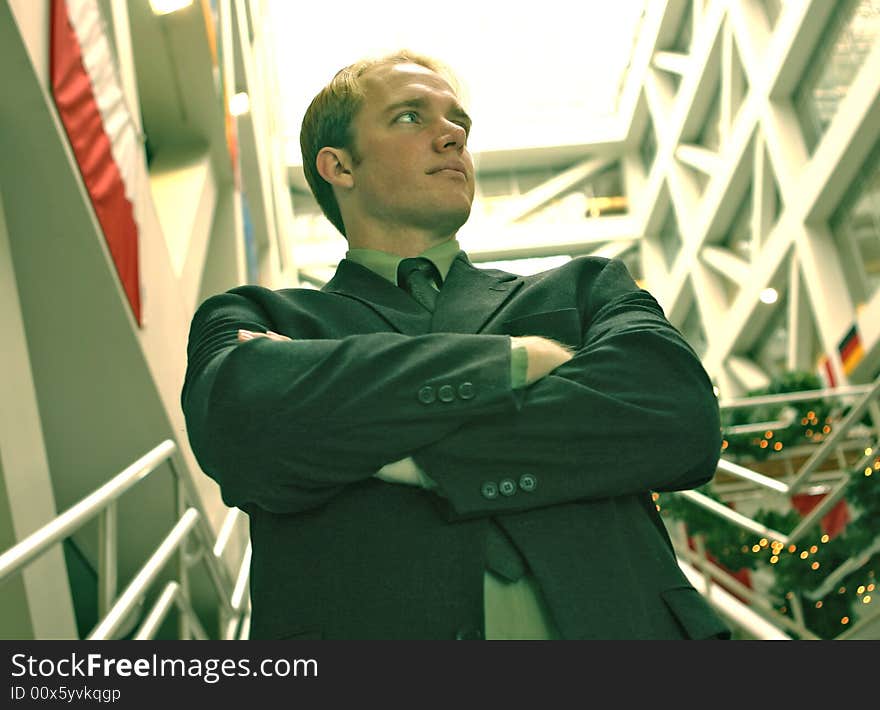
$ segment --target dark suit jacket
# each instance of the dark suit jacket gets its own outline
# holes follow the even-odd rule
[[[252,637],[394,638],[443,639],[480,637],[486,528],[495,519],[526,558],[564,637],[573,639],[704,638],[727,635],[727,629],[680,570],[650,492],[692,488],[713,477],[721,446],[717,400],[699,359],[665,317],[653,297],[637,287],[620,261],[582,257],[551,271],[525,277],[475,267],[461,253],[446,278],[433,319],[404,292],[359,264],[343,259],[333,279],[321,290],[239,287],[203,302],[192,321],[182,402],[191,445],[203,470],[220,484],[224,501],[249,513],[252,544]],[[510,335],[543,335],[577,348],[576,357],[530,387],[510,389]],[[411,455],[439,486],[439,492],[379,481],[371,476],[384,465]],[[296,342],[236,341],[237,329],[270,330],[290,336]]]

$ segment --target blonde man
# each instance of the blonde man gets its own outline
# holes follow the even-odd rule
[[[243,286],[206,300],[193,318],[182,401],[192,447],[203,469],[219,483],[225,500],[251,516],[253,638],[533,639],[588,638],[724,638],[730,633],[681,573],[650,492],[695,487],[712,478],[721,448],[718,410],[711,384],[696,355],[619,261],[583,257],[551,271],[527,277],[474,267],[455,239],[474,201],[474,166],[466,145],[471,122],[448,71],[436,60],[404,52],[347,66],[315,97],[303,121],[301,139],[307,179],[326,215],[350,245],[333,278],[320,291]]]

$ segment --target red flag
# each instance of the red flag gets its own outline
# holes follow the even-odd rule
[[[51,0],[51,85],[53,97],[121,283],[138,324],[142,324],[140,294],[138,254],[138,232],[133,206],[126,193],[126,183],[113,149],[119,144],[131,143],[133,128],[117,130],[118,144],[111,140],[106,123],[108,116],[118,125],[131,125],[124,100],[112,100],[122,94],[96,2],[73,2],[76,13],[72,14],[67,0]],[[100,103],[94,88],[98,82],[105,93]],[[88,47],[81,46],[80,37],[87,38]],[[83,57],[90,49],[90,58],[87,63]],[[100,81],[93,75],[100,72]]]
[[[842,498],[821,520],[821,530],[832,539],[843,531],[850,519],[847,502]],[[826,494],[818,494],[800,493],[792,496],[791,501],[793,506],[802,516],[806,516],[811,511],[824,499]]]

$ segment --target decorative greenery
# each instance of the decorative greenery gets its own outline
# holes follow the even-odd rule
[[[757,433],[725,435],[723,450],[726,456],[750,456],[760,461],[782,450],[787,446],[821,441],[831,430],[830,410],[831,406],[827,400],[818,399],[797,403],[800,412],[787,427]],[[772,395],[821,389],[823,385],[819,377],[812,373],[796,371],[784,374],[773,380],[768,387],[749,392],[748,396]],[[722,428],[727,429],[733,426],[781,420],[786,414],[787,406],[778,404],[722,411]]]
[[[721,566],[735,572],[742,570],[769,570],[774,577],[770,593],[784,600],[777,610],[797,619],[796,600],[801,602],[804,625],[821,638],[830,639],[839,635],[853,619],[855,609],[871,603],[880,590],[875,589],[875,570],[880,569],[880,553],[875,554],[867,563],[846,577],[821,599],[811,599],[805,594],[818,588],[832,571],[873,544],[880,536],[880,457],[879,450],[864,468],[852,471],[844,496],[852,518],[842,533],[831,539],[816,525],[795,544],[784,546],[776,540],[761,539],[680,496],[674,494],[654,495],[662,515],[685,522],[689,534],[702,536],[707,551],[713,555]],[[744,454],[763,461],[790,443],[800,443],[804,437],[819,442],[833,427],[830,404],[820,401],[799,402],[800,414],[786,430],[770,432],[771,436],[744,435],[740,438],[726,437],[725,458]],[[814,376],[802,373],[789,373],[755,395],[818,389],[821,385]],[[723,419],[723,426],[770,421],[779,418],[782,408],[775,406],[731,411]],[[752,517],[767,527],[782,532],[792,531],[802,518],[796,510],[781,512],[761,509]],[[709,483],[697,490],[705,496],[720,501]],[[784,444],[776,449],[755,443],[756,438]],[[817,434],[817,422],[829,429]]]

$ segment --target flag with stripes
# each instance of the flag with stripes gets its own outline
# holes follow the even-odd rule
[[[843,368],[845,374],[849,375],[863,358],[864,352],[858,331],[855,323],[845,335],[838,345],[838,350]]]
[[[133,206],[138,163],[143,158],[138,130],[127,105],[105,25],[96,0],[51,0],[50,73],[52,95],[123,289],[138,324],[142,325],[139,272],[138,227]]]

